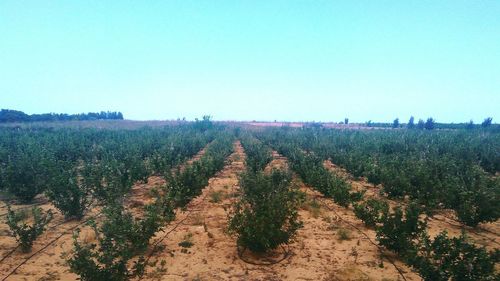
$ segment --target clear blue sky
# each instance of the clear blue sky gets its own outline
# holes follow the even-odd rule
[[[22,110],[28,113],[62,112],[73,113],[107,110],[121,110],[126,118],[142,120],[184,117],[191,119],[208,113],[218,120],[292,120],[339,121],[346,117],[353,121],[391,121],[398,116],[404,122],[412,115],[418,118],[434,117],[438,122],[481,121],[488,116],[500,123],[500,1],[461,0],[367,1],[256,0],[248,1],[110,1],[42,1],[0,0],[0,107]]]

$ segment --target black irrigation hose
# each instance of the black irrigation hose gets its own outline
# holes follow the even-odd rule
[[[496,239],[489,237],[471,228],[467,229],[467,230],[478,236],[490,241],[491,242],[500,246],[500,243],[496,241]],[[464,229],[468,228],[467,227],[467,226],[461,224],[457,225],[445,220],[446,219],[439,219],[435,217],[430,218],[428,219],[444,222],[452,226],[457,227]],[[498,236],[498,234],[486,229],[481,229],[481,231],[482,231],[493,234],[493,235]],[[454,221],[453,219],[445,216],[445,218],[447,218]]]
[[[466,229],[472,233],[485,239],[497,245],[500,245],[500,243],[495,240],[497,239],[491,238],[489,237],[466,225],[465,225],[458,220],[454,218],[445,215],[441,215],[444,217],[457,223],[458,224],[454,224],[444,219],[440,219],[434,216],[430,217],[427,218],[430,220],[434,220],[444,222],[454,227],[457,227],[462,229]],[[401,200],[396,200],[385,198],[383,198],[383,199],[391,201],[395,204],[403,205],[404,207],[408,206],[408,203],[400,201]],[[499,234],[483,228],[483,229],[480,230],[491,234],[497,237],[499,236]],[[355,181],[351,179],[350,179],[349,180],[351,183]],[[334,172],[335,174],[335,171],[331,171]]]
[[[292,256],[291,251],[284,248],[282,244],[281,246],[282,250],[283,250],[284,256],[278,260],[265,263],[260,263],[254,262],[247,260],[243,257],[243,253],[245,252],[247,248],[246,247],[241,250],[239,246],[237,250],[238,254],[238,257],[244,262],[252,265],[261,266],[269,266],[274,265],[280,263],[288,258]]]
[[[65,235],[67,235],[69,231],[73,230],[91,220],[101,216],[103,214],[102,213],[95,216],[89,218],[72,227],[68,229],[63,232],[40,249],[24,259],[24,260],[5,276],[1,281],[5,281],[6,280],[11,276],[23,265],[31,259],[31,258],[40,253],[53,244],[58,240]],[[13,253],[14,251],[10,252]]]
[[[210,194],[207,192],[197,204],[192,205],[190,209],[187,211],[185,216],[183,219],[176,223],[174,227],[165,233],[162,237],[155,241],[152,245],[153,246],[151,252],[150,252],[145,260],[145,264],[147,265],[154,254],[155,254],[159,244],[160,243],[171,233],[177,229],[180,225],[184,223],[196,209],[193,208],[197,206],[204,202],[207,197]],[[138,276],[139,280],[143,280],[143,276],[145,272],[142,273],[142,274]],[[227,158],[231,157],[229,155]],[[236,152],[234,150],[234,152],[232,154]],[[228,165],[229,163],[225,164]]]
[[[366,237],[366,238],[369,242],[377,247],[381,255],[385,258],[393,265],[404,280],[407,281],[402,271],[401,270],[390,257],[383,253],[382,248],[381,246],[371,240],[368,235],[359,228],[351,223],[343,219],[341,215],[340,217],[337,212],[332,208],[325,203],[325,199],[321,197],[317,197],[315,198],[319,199],[328,210],[333,211],[338,218],[351,227],[355,229]]]
[[[13,253],[21,246],[19,244],[17,245],[3,257],[2,258],[0,261],[0,264]]]
[[[48,231],[57,228],[57,227],[62,225],[68,222],[70,222],[66,220],[64,220],[51,226],[46,229]],[[7,258],[12,254],[16,251],[15,250],[19,248],[19,246],[18,244],[15,248],[8,252],[5,256],[0,259],[0,264]],[[89,218],[87,221],[90,219],[100,216],[101,215],[97,215],[97,216]],[[93,204],[89,204],[89,206],[87,207],[89,207]]]
[[[171,233],[177,229],[180,225],[184,223],[184,221],[188,219],[191,214],[194,210],[195,209],[191,209],[186,212],[186,216],[181,220],[177,223],[176,223],[174,227],[168,231],[160,238],[151,245],[153,246],[151,251],[148,255],[145,261],[145,264],[148,264],[149,261],[153,255],[156,251],[159,244],[160,243]],[[208,196],[208,192],[202,199],[200,202],[190,207],[195,207],[204,202],[205,198]],[[140,275],[138,280],[142,280],[143,275]]]
[[[351,223],[345,220],[340,216],[338,214],[334,209],[329,206],[324,202],[326,200],[321,196],[316,196],[316,198],[320,200],[327,209],[334,212],[337,217],[345,223],[355,229],[359,232],[364,235],[369,242],[377,247],[381,255],[389,261],[395,268],[403,279],[403,280],[407,281],[407,280],[404,275],[400,268],[397,266],[393,260],[383,253],[382,248],[381,246],[371,240],[367,234],[357,227]]]
[[[38,202],[31,204],[28,206],[21,207],[14,210],[12,211],[18,211],[27,209],[32,208],[36,206],[43,205],[49,203],[49,201],[44,201],[46,202]],[[8,212],[2,214],[0,214],[0,217],[3,217],[8,215]]]

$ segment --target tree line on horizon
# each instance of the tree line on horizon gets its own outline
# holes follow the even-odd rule
[[[435,119],[431,117],[427,118],[426,121],[420,119],[415,123],[415,119],[412,115],[407,123],[400,123],[399,118],[394,119],[392,123],[375,123],[370,120],[365,123],[367,127],[389,127],[396,128],[419,129],[423,130],[444,129],[472,129],[481,127],[486,128],[491,127],[492,125],[499,126],[492,123],[493,118],[489,117],[485,118],[482,123],[478,124],[474,124],[473,119],[465,123],[437,123]]]
[[[77,114],[55,113],[33,114],[30,115],[18,110],[2,109],[0,112],[0,123],[17,122],[28,122],[51,121],[73,121],[96,120],[124,120],[122,112],[115,112],[107,111],[83,113]]]

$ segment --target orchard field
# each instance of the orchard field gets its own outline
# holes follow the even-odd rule
[[[211,121],[206,117],[195,122],[146,123],[117,120],[107,122],[80,121],[0,126],[0,280],[353,280],[500,280],[500,131],[497,127],[449,129],[397,128],[373,129],[293,125],[267,126],[263,124],[224,123]]]

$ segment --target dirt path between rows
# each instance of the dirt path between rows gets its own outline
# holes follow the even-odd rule
[[[228,236],[226,232],[228,213],[232,204],[238,195],[238,176],[244,169],[245,154],[239,140],[234,145],[234,152],[229,156],[227,165],[215,177],[210,179],[208,186],[203,189],[202,194],[195,198],[187,205],[185,210],[177,213],[175,219],[163,232],[159,232],[154,239],[165,238],[159,245],[161,250],[156,252],[151,260],[158,265],[165,261],[165,271],[149,269],[144,280],[247,280],[250,275],[248,267],[237,256],[235,240]]]

